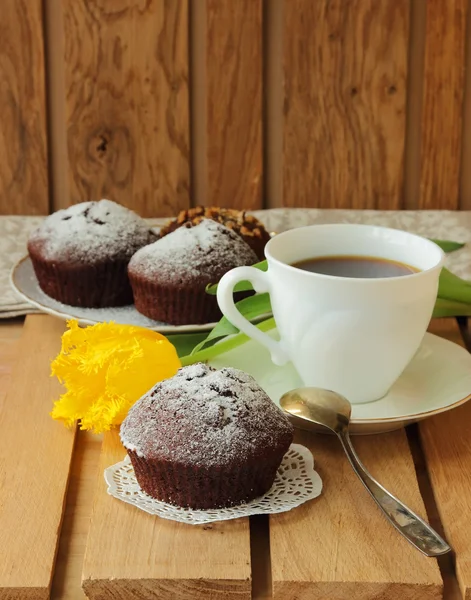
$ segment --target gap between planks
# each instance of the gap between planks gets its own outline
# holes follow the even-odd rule
[[[269,515],[255,515],[250,517],[250,535],[251,557],[252,583],[252,600],[271,600],[272,596],[272,586],[269,533]]]

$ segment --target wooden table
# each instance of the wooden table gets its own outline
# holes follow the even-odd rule
[[[414,509],[424,515],[424,504],[430,521],[452,544],[457,554],[436,560],[422,557],[387,524],[352,473],[334,438],[299,434],[299,440],[312,448],[325,488],[320,498],[288,513],[267,518],[257,517],[207,526],[192,527],[159,520],[107,496],[101,470],[124,455],[115,434],[106,434],[104,441],[90,433],[67,431],[47,415],[59,387],[49,376],[49,361],[59,349],[64,324],[45,315],[31,315],[26,319],[0,323],[0,600],[47,598],[50,580],[53,600],[76,600],[83,597],[82,576],[90,598],[128,600],[153,598],[268,599],[354,598],[411,599],[426,598],[471,599],[471,402],[451,412],[394,433],[354,439],[362,460],[383,483]],[[463,344],[457,323],[451,319],[432,322],[431,332]],[[43,471],[39,480],[33,479],[38,470]]]

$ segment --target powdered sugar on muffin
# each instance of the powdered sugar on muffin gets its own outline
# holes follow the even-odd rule
[[[145,221],[132,211],[112,201],[104,199],[96,202],[84,202],[56,212],[46,218],[40,226],[30,236],[28,246],[34,246],[44,259],[59,262],[73,262],[93,264],[108,259],[128,259],[141,247],[152,242],[156,238]]]
[[[272,401],[251,376],[242,371],[229,367],[218,370],[200,363],[182,369],[172,378],[159,383],[131,408],[121,428],[121,439],[125,447],[146,458],[159,458],[194,465],[220,465],[259,456],[260,450],[284,436],[289,446],[293,429],[287,417]]]
[[[194,227],[181,227],[150,245],[141,248],[132,258],[129,265],[129,272],[140,276],[146,279],[178,283],[196,281],[214,282],[232,267],[253,264],[258,260],[256,254],[236,233],[224,226],[211,220],[206,219]]]

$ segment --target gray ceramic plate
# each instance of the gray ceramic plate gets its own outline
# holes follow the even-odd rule
[[[133,305],[121,307],[103,308],[99,309],[75,307],[63,304],[46,295],[40,288],[29,257],[24,257],[13,267],[10,277],[11,285],[20,297],[37,308],[45,312],[64,320],[77,319],[82,325],[90,325],[100,322],[113,321],[120,324],[126,324],[145,327],[166,334],[201,332],[212,329],[216,323],[211,323],[196,325],[186,325],[176,326],[151,320],[138,312]]]

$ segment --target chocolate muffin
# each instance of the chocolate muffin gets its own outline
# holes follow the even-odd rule
[[[136,309],[149,318],[175,325],[206,323],[220,320],[221,314],[215,296],[208,295],[204,290],[209,283],[216,283],[228,271],[235,267],[251,265],[257,262],[257,257],[251,248],[233,231],[211,220],[203,220],[199,225],[180,228],[135,253],[129,264],[128,272],[133,291]]]
[[[248,215],[245,211],[216,207],[204,207],[200,206],[190,209],[181,211],[176,219],[172,220],[163,227],[160,232],[161,237],[162,237],[182,226],[191,226],[199,224],[204,219],[210,219],[220,223],[230,229],[236,232],[254,251],[260,260],[264,260],[264,248],[270,237],[263,224],[252,215]]]
[[[105,307],[132,304],[132,292],[127,273],[127,266],[130,258],[140,248],[155,241],[157,237],[142,218],[128,209],[109,200],[101,200],[97,202],[87,202],[74,205],[66,209],[57,211],[45,219],[41,225],[31,234],[28,243],[28,250],[40,287],[47,295],[64,304],[83,307]]]
[[[293,439],[293,428],[286,416],[247,373],[233,368],[215,369],[200,363],[180,369],[174,377],[157,384],[132,407],[121,426],[120,436],[131,460],[139,486],[149,495],[161,501],[179,506],[203,509],[233,506],[249,501],[267,492],[272,485],[278,468]]]

